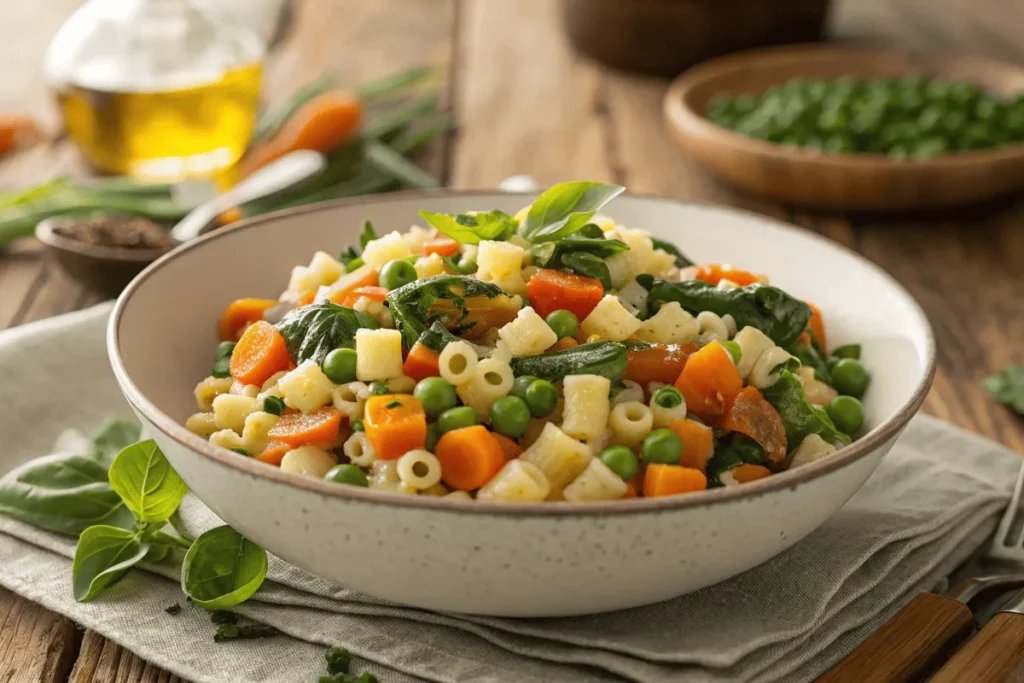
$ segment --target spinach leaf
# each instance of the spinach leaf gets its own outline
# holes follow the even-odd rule
[[[139,440],[141,432],[141,425],[135,421],[113,418],[106,421],[92,437],[92,444],[90,452],[93,456],[108,466],[123,449]]]
[[[675,257],[675,265],[681,269],[695,264],[687,257],[673,244],[667,241],[652,236],[651,238],[654,248],[665,252],[671,254]]]
[[[564,255],[562,267],[569,272],[600,281],[603,288],[607,291],[612,288],[610,271],[604,261],[596,255],[586,252],[574,252]]]
[[[360,246],[364,250],[369,242],[378,239],[377,234],[371,221],[368,220],[364,222],[362,231],[359,238]]]
[[[526,217],[520,225],[519,233],[528,240],[535,243],[559,240],[567,237],[583,228],[597,212],[609,201],[624,191],[625,187],[587,181],[576,181],[563,183],[552,186],[538,197],[532,204]]]
[[[514,376],[530,375],[553,382],[558,381],[569,375],[584,374],[602,375],[613,381],[619,380],[625,375],[628,358],[625,345],[613,342],[592,342],[561,351],[533,356],[516,357],[510,361]]]
[[[762,394],[781,416],[787,437],[787,450],[791,451],[799,445],[805,437],[811,434],[818,434],[827,442],[839,447],[851,442],[848,436],[838,431],[824,409],[811,405],[804,394],[803,388],[796,376],[788,370],[784,370],[774,385],[762,390]]]
[[[419,214],[429,224],[444,234],[461,243],[475,245],[484,240],[506,240],[514,234],[517,225],[514,218],[503,212],[497,210],[472,214],[452,214],[432,213],[420,209]]]
[[[321,364],[329,352],[337,348],[355,348],[355,332],[361,328],[376,329],[380,326],[372,316],[328,302],[299,307],[288,312],[276,326],[284,337],[290,354],[299,363],[311,359]]]
[[[439,321],[435,321],[418,339],[418,343],[422,344],[436,353],[440,353],[447,344],[453,342],[462,341],[468,344],[476,350],[479,358],[485,358],[490,356],[492,349],[488,347],[480,346],[466,340],[460,338],[452,333]]]
[[[530,250],[534,256],[534,264],[542,268],[563,270],[600,280],[606,290],[611,289],[610,271],[603,260],[629,249],[623,241],[600,238],[583,238],[574,236],[567,238],[535,245]]]
[[[749,325],[760,329],[779,346],[788,347],[806,327],[811,315],[811,310],[806,304],[775,287],[757,284],[731,289],[720,289],[706,282],[695,280],[676,282],[656,279],[647,273],[637,276],[636,281],[648,290],[648,306],[653,301],[675,301],[692,313],[711,311],[721,316],[731,313],[739,329]]]
[[[360,257],[360,256],[351,245],[339,253],[338,260],[340,262],[347,267],[350,263]]]
[[[984,381],[984,387],[994,399],[1006,405],[1019,414],[1024,415],[1024,366],[1018,365],[1011,365],[996,374],[989,377]]]
[[[104,525],[98,525],[87,528],[80,536],[73,562],[73,593],[76,600],[80,602],[91,600],[116,581],[130,568],[142,560],[150,549],[149,543],[142,540],[138,533],[115,527]]]
[[[128,446],[116,458],[110,468],[108,476],[112,487],[140,522],[166,522],[177,509],[188,490],[186,484],[172,468],[153,440],[147,440]]]
[[[798,343],[794,343],[787,351],[797,358],[802,365],[813,368],[817,379],[831,386],[832,380],[830,372],[825,361],[814,346]]]
[[[496,285],[460,275],[438,275],[414,281],[387,293],[387,298],[396,327],[402,333],[404,345],[410,349],[435,321],[440,321],[447,329],[459,329],[465,324],[466,310],[466,299],[474,297],[485,297],[489,299],[504,295],[503,290]],[[451,305],[438,306],[439,300]]]
[[[211,529],[198,537],[185,556],[182,571],[182,586],[185,593],[199,606],[209,610],[225,609],[243,602],[253,595],[265,579],[268,565],[267,552],[247,539],[227,525]]]

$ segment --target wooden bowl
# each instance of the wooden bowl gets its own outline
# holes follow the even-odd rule
[[[673,76],[691,66],[714,56],[760,46],[807,42],[820,39],[823,33],[830,0],[562,0],[563,26],[570,41],[577,50],[615,68]]]
[[[834,155],[757,140],[715,125],[704,116],[709,102],[717,94],[758,93],[795,77],[828,78],[851,76],[861,79],[889,78],[913,74],[972,82],[981,89],[1007,96],[1024,90],[1024,68],[984,57],[918,56],[896,52],[831,46],[794,46],[745,52],[716,59],[687,71],[672,83],[664,98],[664,113],[668,128],[684,151],[715,174],[748,191],[790,203],[845,210],[896,211],[945,207],[974,203],[1024,189],[1024,144],[946,155],[927,160],[895,160],[880,154]]]

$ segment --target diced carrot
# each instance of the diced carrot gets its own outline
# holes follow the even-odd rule
[[[705,490],[707,486],[707,479],[703,472],[697,469],[675,465],[660,464],[654,463],[647,466],[644,481],[644,497],[657,497],[681,494]]]
[[[733,401],[743,388],[743,383],[729,354],[719,342],[713,341],[689,356],[682,371],[676,380],[675,385],[683,394],[689,411],[694,413],[706,421],[712,421],[726,412]]]
[[[468,491],[478,489],[492,479],[495,475],[507,462],[505,453],[500,444],[482,424],[448,431],[442,435],[435,448],[435,454],[441,462],[443,479],[448,486],[455,489]]]
[[[575,314],[579,320],[585,319],[601,300],[604,294],[604,289],[599,280],[582,276],[549,269],[540,269],[530,279],[527,286],[527,295],[533,308],[543,317],[556,310],[563,309],[568,310]]]
[[[425,412],[419,400],[409,394],[386,394],[378,396],[371,396],[366,402],[364,416],[364,427],[368,438],[376,453],[378,460],[395,460],[411,450],[424,448],[426,443],[426,419]]]
[[[256,460],[277,466],[280,466],[281,461],[286,453],[294,447],[282,441],[272,440],[267,445],[263,451],[256,456]]]
[[[807,330],[803,330],[797,338],[796,343],[800,345],[811,346],[812,340],[811,335]]]
[[[726,264],[706,264],[708,265],[698,266],[693,274],[693,278],[717,285],[721,280],[726,279],[742,286],[760,282],[761,277],[744,270],[737,269],[730,265]]]
[[[410,351],[403,365],[403,375],[414,378],[417,382],[429,377],[440,376],[439,367],[439,354],[417,341]]]
[[[490,434],[498,443],[504,453],[506,460],[511,460],[517,458],[522,453],[522,449],[515,440],[500,434],[494,432]]]
[[[628,499],[637,498],[638,496],[637,488],[633,482],[627,482],[627,488],[626,493],[620,499]]]
[[[269,431],[268,435],[272,440],[279,441],[294,447],[310,444],[331,443],[337,438],[340,430],[342,415],[334,406],[325,406],[307,413],[300,413],[284,414]]]
[[[437,238],[425,241],[420,248],[420,254],[424,256],[429,256],[433,254],[437,254],[442,257],[451,257],[459,251],[459,242],[447,236],[441,236]]]
[[[627,366],[624,379],[644,384],[655,381],[662,382],[668,384],[674,383],[682,371],[689,356],[698,349],[695,344],[677,345],[651,344],[648,348],[640,350],[627,349]]]
[[[389,290],[387,288],[376,286],[363,286],[355,289],[345,295],[339,303],[342,306],[350,308],[356,305],[360,298],[366,297],[375,301],[382,302],[386,301],[386,296]]]
[[[236,341],[239,337],[242,330],[249,324],[263,319],[263,314],[265,310],[277,304],[277,299],[241,298],[230,303],[222,314],[219,324],[220,337],[224,341]]]
[[[287,369],[291,362],[286,343],[280,332],[271,324],[262,320],[254,323],[247,328],[233,350],[230,362],[230,374],[236,380],[245,384],[261,386],[267,379],[278,372]]]
[[[759,465],[747,463],[736,467],[731,470],[733,478],[739,483],[745,483],[768,477],[772,472],[766,467]]]
[[[313,303],[316,295],[316,291],[312,291],[304,293],[300,296],[297,303],[297,307],[307,306]]]
[[[673,420],[668,427],[681,439],[683,446],[683,453],[680,465],[704,471],[708,460],[713,451],[713,429],[708,426],[688,418]]]
[[[346,296],[361,287],[372,287],[378,285],[378,273],[371,265],[366,264],[343,276],[330,286],[330,293],[328,297],[331,302],[341,305]]]
[[[784,424],[780,415],[755,387],[746,387],[736,397],[721,423],[723,428],[745,434],[761,445],[770,463],[781,463],[786,458],[787,442]]]
[[[579,345],[576,339],[569,337],[562,337],[546,350],[547,353],[574,348]]]
[[[812,312],[812,316],[809,321],[808,325],[815,338],[816,341],[823,351],[827,352],[828,348],[826,338],[825,328],[823,318],[820,309],[813,304],[806,302]]]

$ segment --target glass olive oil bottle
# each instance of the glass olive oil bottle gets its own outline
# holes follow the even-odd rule
[[[252,132],[259,95],[264,44],[248,25],[224,15],[211,14],[192,0],[88,0],[57,33],[46,55],[46,74],[54,87],[67,131],[89,161],[102,171],[164,181],[208,176],[235,163],[241,157]]]

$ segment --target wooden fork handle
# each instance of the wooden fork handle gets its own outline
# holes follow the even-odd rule
[[[972,614],[966,605],[952,598],[924,592],[894,615],[889,621],[842,661],[820,677],[817,683],[892,683],[922,680],[941,665],[944,660],[973,632],[975,624]]]
[[[967,681],[974,683],[1003,683],[1009,680],[1012,673],[1024,657],[1024,615],[1010,612],[1002,612],[993,617],[976,636],[972,639],[945,664],[931,681],[931,683],[949,683]]]

